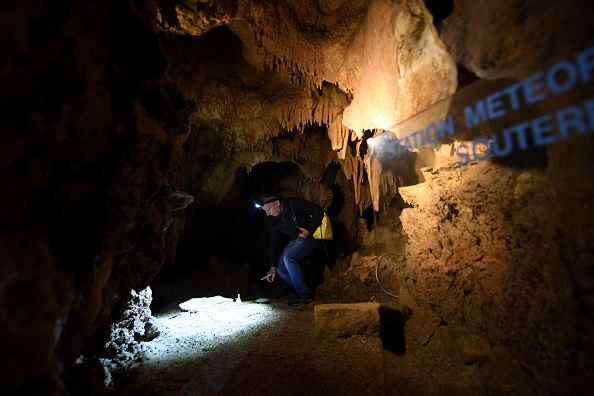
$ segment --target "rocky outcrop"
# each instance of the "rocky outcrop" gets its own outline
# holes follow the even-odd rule
[[[82,371],[92,364],[88,361],[98,357],[105,370],[106,375],[105,382],[106,386],[112,386],[112,375],[117,372],[121,373],[130,368],[131,364],[138,359],[138,355],[143,351],[143,342],[148,342],[159,336],[160,332],[155,319],[152,315],[150,307],[152,300],[152,290],[148,287],[140,292],[131,291],[131,297],[124,311],[117,321],[111,327],[110,339],[106,343],[104,349],[98,352],[96,356],[83,356],[77,360],[77,369]]]
[[[370,336],[375,337],[379,336],[380,328],[380,316],[379,312],[380,304],[372,302],[362,302],[364,303],[344,304],[323,304],[314,306],[315,324],[315,337],[322,339],[335,340],[339,338],[346,338],[354,336]]]
[[[155,34],[151,3],[142,1],[124,5],[116,1],[90,2],[81,5],[51,4],[33,0],[10,3],[2,13],[0,27],[5,54],[0,79],[3,88],[0,98],[3,154],[0,158],[2,173],[0,254],[3,258],[0,271],[0,378],[0,391],[4,394],[56,394],[66,392],[64,380],[80,374],[71,371],[81,353],[103,347],[108,338],[112,320],[122,312],[132,289],[143,290],[163,264],[164,234],[171,212],[188,205],[192,198],[175,191],[174,175],[187,129],[186,102],[165,78],[166,61]]]
[[[474,337],[481,337],[481,342],[473,347],[484,344],[507,348],[515,361],[529,372],[535,381],[534,388],[542,387],[560,393],[578,392],[585,387],[589,375],[580,368],[592,355],[592,346],[586,334],[593,330],[591,318],[579,307],[587,301],[574,298],[583,291],[574,283],[575,269],[564,264],[562,246],[571,243],[573,251],[581,251],[574,236],[558,234],[569,218],[558,223],[557,211],[565,212],[561,205],[551,205],[559,192],[552,185],[547,173],[540,169],[520,169],[484,162],[466,167],[446,167],[422,170],[426,181],[423,185],[400,188],[402,196],[413,207],[404,209],[401,216],[403,228],[408,235],[406,270],[398,275],[405,280],[399,291],[403,309],[413,314],[407,326],[411,341],[426,345],[440,325],[444,331],[464,328]],[[481,352],[471,351],[468,341],[458,339],[467,359],[488,358],[488,348],[481,348]],[[434,326],[427,333],[428,315],[436,318]],[[584,348],[578,351],[569,346],[577,342]]]
[[[586,0],[579,0],[566,3],[552,2],[545,3],[532,1],[510,3],[503,0],[495,1],[484,0],[478,1],[454,0],[454,13],[444,21],[441,37],[445,43],[450,54],[458,64],[482,78],[490,79],[521,75],[528,70],[541,67],[553,58],[574,52],[590,42],[591,35],[589,25],[592,4]]]
[[[191,118],[195,128],[216,130],[221,143],[228,153],[241,154],[225,174],[235,174],[238,167],[250,169],[260,161],[281,159],[277,154],[260,150],[270,139],[296,129],[307,134],[307,125],[313,123],[325,126],[344,173],[353,181],[358,204],[365,205],[366,192],[362,192],[363,156],[360,147],[365,130],[380,131],[390,127],[452,94],[456,87],[456,68],[433,26],[432,17],[421,1],[412,0],[397,4],[382,0],[327,3],[312,0],[308,2],[285,1],[274,3],[237,2],[237,7],[222,7],[213,1],[171,6],[164,1],[161,10],[164,49],[172,63],[169,73],[187,98],[196,101],[196,111]],[[349,146],[353,141],[359,141],[354,152]],[[246,155],[257,148],[258,155]],[[226,28],[213,29],[226,22]],[[358,166],[350,166],[353,159],[358,162]],[[215,195],[222,196],[224,192],[214,191]]]

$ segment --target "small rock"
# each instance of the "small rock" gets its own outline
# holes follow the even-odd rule
[[[469,334],[457,338],[456,341],[460,346],[463,358],[466,364],[471,364],[480,363],[488,360],[491,348],[489,342],[486,338],[473,334]]]
[[[315,326],[315,334],[317,338],[332,339],[344,338],[356,335],[360,335],[379,336],[380,322],[379,311],[380,303],[366,302],[364,303],[342,304],[323,304],[314,306]]]
[[[255,300],[256,303],[263,304],[267,304],[271,301],[267,298],[259,298]]]

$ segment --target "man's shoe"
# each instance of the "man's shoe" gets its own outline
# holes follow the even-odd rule
[[[296,298],[289,299],[288,305],[291,306],[297,306],[306,304],[312,302],[313,300],[310,294],[309,293],[305,293],[303,294],[299,294],[294,297]]]
[[[300,297],[300,294],[290,294],[288,298],[289,303],[290,302],[295,301]]]

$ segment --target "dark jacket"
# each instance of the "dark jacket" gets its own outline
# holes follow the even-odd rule
[[[324,214],[323,208],[316,204],[300,198],[284,198],[281,202],[282,206],[281,213],[277,216],[268,216],[269,241],[270,263],[271,267],[276,267],[280,254],[280,233],[287,235],[293,240],[299,237],[299,230],[298,226],[307,229],[311,236],[321,224]]]

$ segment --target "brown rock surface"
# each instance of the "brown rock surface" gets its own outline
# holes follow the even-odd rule
[[[365,302],[364,303],[344,304],[323,304],[314,306],[315,336],[324,339],[329,339],[346,338],[359,335],[370,336],[379,336],[380,321],[379,312],[380,303]]]

